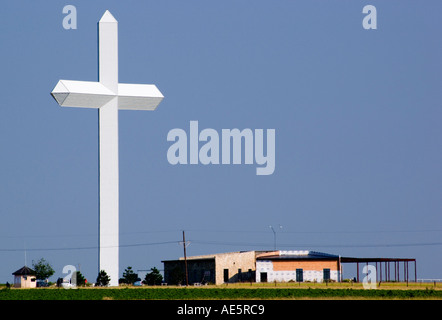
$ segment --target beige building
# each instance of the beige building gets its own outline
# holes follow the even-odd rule
[[[187,257],[188,284],[203,283],[221,284],[226,283],[255,281],[256,260],[256,256],[266,251],[241,251],[237,252],[233,252]],[[185,262],[183,257],[176,260],[168,260],[162,261],[164,265],[164,279],[167,284],[186,284],[185,275]]]
[[[36,288],[36,275],[35,271],[26,266],[25,266],[11,274],[15,275],[14,276],[14,287],[17,288]]]

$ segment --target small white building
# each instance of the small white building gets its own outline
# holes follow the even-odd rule
[[[26,266],[25,266],[11,274],[15,275],[14,276],[14,287],[17,288],[36,288],[36,275],[35,271]]]

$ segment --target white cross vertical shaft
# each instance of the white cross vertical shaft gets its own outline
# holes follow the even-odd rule
[[[117,286],[119,277],[119,196],[118,131],[118,96],[117,96],[98,109],[99,125],[99,225],[99,271],[104,269],[110,277],[111,281],[110,285]],[[117,95],[118,95],[118,23],[107,10],[98,23],[99,82]]]

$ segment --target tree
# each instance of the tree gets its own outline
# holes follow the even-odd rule
[[[86,280],[83,275],[82,275],[80,271],[76,271],[76,285],[79,286],[85,286]]]
[[[133,285],[138,279],[138,274],[137,274],[133,271],[131,266],[128,266],[125,270],[123,274],[123,277],[124,283]]]
[[[158,269],[154,267],[155,268],[151,268],[151,272],[147,274],[146,275],[144,280],[143,281],[144,284],[151,285],[160,285],[163,279],[163,278]]]
[[[110,278],[104,270],[101,270],[98,275],[96,281],[96,286],[107,286],[109,284],[110,280]]]
[[[35,263],[33,261],[33,268],[36,273],[36,279],[41,280],[45,280],[52,276],[55,272],[51,265],[43,258],[42,258]]]

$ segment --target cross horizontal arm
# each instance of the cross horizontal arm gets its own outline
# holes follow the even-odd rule
[[[118,110],[155,110],[164,97],[155,85],[149,84],[126,84],[118,83]]]
[[[114,93],[99,82],[64,80],[60,80],[51,93],[51,94],[60,106],[65,107],[99,108],[107,103],[116,96]]]
[[[99,82],[64,80],[60,80],[51,93],[54,98],[60,106],[65,107],[100,108],[106,104],[115,97],[118,96],[118,110],[155,110],[164,97],[155,85],[147,84],[118,84],[118,95]]]

